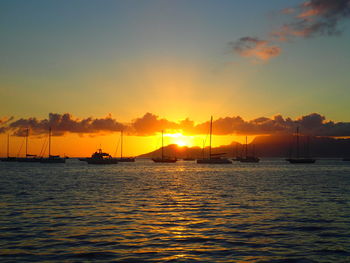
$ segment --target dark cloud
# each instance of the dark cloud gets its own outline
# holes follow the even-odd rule
[[[292,21],[284,25],[272,35],[277,36],[279,41],[287,41],[294,37],[311,37],[319,35],[337,35],[341,33],[339,26],[341,21],[350,17],[350,0],[313,0],[309,1],[306,1],[296,8],[293,14]]]
[[[15,117],[3,117],[1,118],[0,119],[0,134],[5,133],[8,129],[7,124],[11,122],[14,118]]]
[[[311,0],[303,2],[300,6],[285,8],[280,12],[290,21],[279,27],[279,29],[271,33],[267,41],[252,37],[244,37],[235,42],[229,42],[235,52],[244,57],[253,57],[260,60],[268,60],[273,57],[277,56],[281,53],[281,49],[276,43],[289,41],[295,38],[306,38],[324,35],[338,35],[343,31],[338,27],[343,20],[350,18],[350,0]]]
[[[186,135],[193,135],[208,134],[209,130],[209,121],[197,124],[188,118],[179,122],[174,122],[157,116],[151,113],[147,113],[143,116],[135,119],[128,124],[124,124],[119,122],[110,115],[104,118],[93,118],[91,117],[83,119],[74,118],[70,113],[62,114],[50,113],[48,119],[27,118],[23,118],[16,120],[7,121],[5,126],[1,126],[0,133],[2,129],[10,130],[14,135],[23,136],[26,134],[26,129],[29,128],[32,135],[38,135],[47,134],[48,128],[51,127],[54,135],[59,136],[67,133],[86,134],[95,135],[99,133],[110,133],[117,132],[123,129],[131,135],[142,136],[154,135],[162,130],[166,132],[181,132]],[[271,118],[262,117],[251,120],[245,120],[239,116],[218,118],[213,121],[213,134],[218,135],[228,135],[232,134],[243,135],[258,135],[281,134],[295,133],[296,127],[300,127],[301,133],[319,136],[350,136],[350,122],[336,122],[328,120],[323,116],[317,113],[312,113],[295,119],[285,118],[281,115],[277,115]]]
[[[244,37],[237,40],[239,41],[229,43],[230,47],[241,56],[246,57],[251,57],[260,60],[266,61],[280,54],[281,50],[278,46],[272,45],[267,41],[254,37]]]
[[[29,128],[31,130],[31,134],[38,135],[44,134],[48,132],[49,127],[51,127],[54,135],[58,136],[62,135],[66,133],[78,133],[80,134],[89,133],[89,134],[101,132],[113,132],[122,130],[124,127],[124,125],[118,122],[110,116],[103,118],[91,118],[91,117],[83,119],[74,118],[71,114],[67,113],[64,114],[50,113],[48,118],[46,119],[39,120],[35,117],[26,119],[22,118],[13,122],[9,124],[9,128],[13,130],[15,135],[20,136],[25,136],[25,129]]]
[[[223,135],[232,134],[244,135],[248,134],[257,135],[286,134],[295,132],[296,127],[300,127],[301,133],[317,136],[350,136],[350,123],[327,121],[325,117],[317,113],[313,113],[293,120],[289,117],[284,119],[281,115],[277,115],[271,118],[262,117],[248,121],[243,120],[240,116],[221,118],[213,122],[215,134]]]
[[[171,129],[179,129],[180,126],[174,122],[169,121],[165,119],[159,119],[159,117],[158,116],[151,113],[146,113],[143,117],[135,119],[130,126],[130,132],[136,134],[134,135],[143,136],[152,135],[162,130]]]

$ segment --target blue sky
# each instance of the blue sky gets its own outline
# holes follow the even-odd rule
[[[191,118],[197,121],[207,119],[209,115],[224,116],[240,115],[246,119],[279,114],[294,117],[316,111],[334,120],[349,121],[350,108],[346,106],[350,98],[348,90],[350,79],[347,70],[350,66],[350,34],[347,20],[340,25],[344,33],[339,36],[322,36],[297,40],[281,44],[282,52],[279,56],[263,63],[255,63],[239,56],[230,50],[228,43],[246,36],[265,37],[283,22],[283,17],[278,12],[284,8],[296,6],[304,1],[257,0],[213,1],[200,0],[196,1],[182,0],[164,1],[90,1],[86,0],[62,1],[0,1],[0,90],[1,116],[36,117],[46,116],[49,112],[68,112],[80,117],[105,115],[111,113],[124,121],[150,112],[172,119]]]

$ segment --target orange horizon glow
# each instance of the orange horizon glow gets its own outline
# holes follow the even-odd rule
[[[120,156],[120,136],[117,132],[113,134],[105,134],[98,136],[85,135],[83,136],[75,134],[67,134],[63,136],[53,136],[51,143],[51,154],[64,156],[65,155],[72,157],[84,157],[89,156],[100,147],[106,152],[116,157]],[[123,141],[123,156],[136,156],[153,151],[161,147],[161,133],[150,136],[129,136],[125,135]],[[180,147],[201,147],[209,147],[209,135],[185,135],[180,132],[175,133],[164,133],[164,146],[173,145]],[[48,151],[47,146],[43,155],[44,144],[48,142],[46,136],[40,137],[30,136],[28,139],[28,154],[34,154],[48,156]],[[245,143],[245,136],[229,135],[213,135],[212,140],[212,146],[217,147],[231,144],[232,142]],[[17,157],[23,157],[25,154],[25,137],[20,137],[10,136],[10,156]],[[7,157],[7,134],[0,135],[0,156]],[[256,137],[254,136],[248,136],[248,144]]]

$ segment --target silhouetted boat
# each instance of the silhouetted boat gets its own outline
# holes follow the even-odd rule
[[[161,153],[161,157],[152,158],[153,161],[157,163],[173,163],[177,162],[177,158],[175,157],[168,157],[164,156],[164,141],[163,136],[164,138],[164,133],[162,130],[162,142]]]
[[[245,158],[243,158],[239,160],[240,162],[247,163],[257,163],[261,160],[257,157],[253,156],[248,156]]]
[[[66,161],[66,159],[64,158],[62,158],[58,155],[51,155],[51,126],[49,129],[49,154],[47,158],[41,158],[40,161],[42,163],[65,163]]]
[[[17,158],[15,157],[11,157],[9,156],[10,142],[10,136],[8,133],[7,148],[7,157],[3,158],[1,158],[1,161],[4,162],[16,162],[17,160]]]
[[[29,135],[29,131],[28,127],[26,131],[25,144],[26,144],[25,149],[25,157],[17,158],[17,161],[20,162],[40,162],[41,158],[37,158],[37,156],[32,154],[28,154],[28,139]]]
[[[17,161],[20,162],[41,162],[41,159],[43,158],[38,158],[36,155],[26,154],[26,157],[22,158],[17,158]]]
[[[200,164],[231,164],[232,162],[228,159],[222,156],[226,154],[227,153],[222,153],[212,154],[211,151],[212,145],[211,147],[212,141],[212,122],[213,118],[211,115],[210,128],[210,135],[209,154],[209,158],[207,158],[197,159],[197,163]]]
[[[198,164],[232,164],[232,163],[229,159],[219,156],[215,156],[211,155],[211,158],[199,159],[197,161]]]
[[[316,160],[311,158],[290,158],[286,159],[286,160],[293,164],[302,164],[315,163]]]
[[[194,161],[197,159],[188,157],[187,158],[183,158],[184,161]]]
[[[102,152],[102,150],[101,149],[97,149],[99,150],[92,154],[93,155],[89,158],[85,158],[85,161],[89,164],[117,164],[118,162],[117,158],[113,158],[112,156],[107,153]]]
[[[135,162],[135,158],[131,157],[123,157],[123,129],[121,132],[121,151],[120,158],[117,158],[118,162]]]
[[[241,157],[239,161],[245,163],[257,163],[261,160],[259,158],[255,156],[255,152],[253,149],[253,155],[249,156],[248,153],[248,149],[247,136],[246,136],[245,153],[245,158]]]
[[[233,152],[233,156],[236,156],[230,160],[234,161],[240,161],[242,158],[242,156],[239,156],[238,153],[238,144],[236,141],[235,152],[234,154]]]
[[[40,160],[40,163],[65,163],[65,159],[60,157],[59,155],[49,155],[49,157],[45,158],[38,159]]]
[[[296,143],[297,151],[296,158],[288,158],[285,160],[293,164],[310,164],[315,163],[316,160],[312,158],[306,157],[300,157],[299,154],[299,127],[297,127],[296,132]],[[309,142],[307,142],[307,145],[309,149]],[[308,154],[309,156],[309,153]]]

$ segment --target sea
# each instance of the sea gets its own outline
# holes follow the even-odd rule
[[[68,159],[66,164],[16,163],[0,162],[0,262],[205,262],[350,262],[350,162],[322,159],[313,164],[290,164],[282,159],[262,159],[260,163],[235,163],[228,165],[209,165],[186,161],[169,164],[154,163],[150,160],[138,160],[134,163],[121,163],[114,165],[89,165],[76,159]]]

